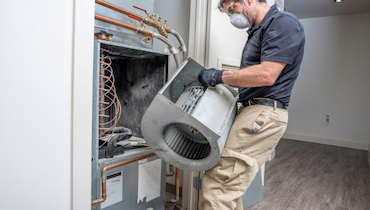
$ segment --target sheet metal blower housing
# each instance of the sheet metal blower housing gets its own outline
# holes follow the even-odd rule
[[[212,168],[218,161],[227,139],[228,134],[236,114],[236,102],[238,94],[235,90],[226,85],[218,85],[213,88],[204,89],[197,77],[200,71],[205,69],[190,58],[185,61],[161,90],[159,91],[142,118],[141,125],[141,130],[144,138],[153,151],[160,157],[168,163],[183,170],[192,171],[203,171]]]

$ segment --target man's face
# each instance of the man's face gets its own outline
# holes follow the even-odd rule
[[[224,10],[227,15],[230,16],[235,13],[242,13],[242,3],[234,0],[230,0],[226,1],[223,5]]]
[[[242,2],[237,1],[233,0],[227,0],[223,5],[224,10],[228,16],[230,16],[235,13],[243,13],[249,21],[250,22],[250,26],[253,27],[256,25],[256,12],[251,9],[247,3],[244,3],[244,8]],[[253,0],[252,2],[254,3]],[[242,10],[243,7],[243,12]]]

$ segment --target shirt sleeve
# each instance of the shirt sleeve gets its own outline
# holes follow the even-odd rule
[[[261,57],[261,62],[266,61],[275,61],[284,63],[288,64],[292,64],[294,60],[296,54],[299,48],[303,43],[304,37],[304,32],[302,27],[294,18],[287,15],[278,15],[280,16],[273,17],[270,22],[265,29],[265,31],[262,36]]]

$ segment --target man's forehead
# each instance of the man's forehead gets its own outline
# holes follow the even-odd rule
[[[230,4],[234,2],[234,0],[228,0],[224,2],[222,6],[223,6],[224,9],[226,9]]]

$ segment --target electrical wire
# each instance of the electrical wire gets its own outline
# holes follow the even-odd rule
[[[106,133],[110,130],[114,130],[121,115],[121,105],[116,92],[114,75],[113,70],[111,66],[112,62],[108,55],[109,51],[102,48],[101,51],[100,63],[100,67],[99,101],[99,140],[107,139],[101,146],[100,144],[99,149],[105,145],[111,138],[114,132],[111,133],[107,138]],[[109,111],[113,114],[112,115],[108,115],[105,113]]]

